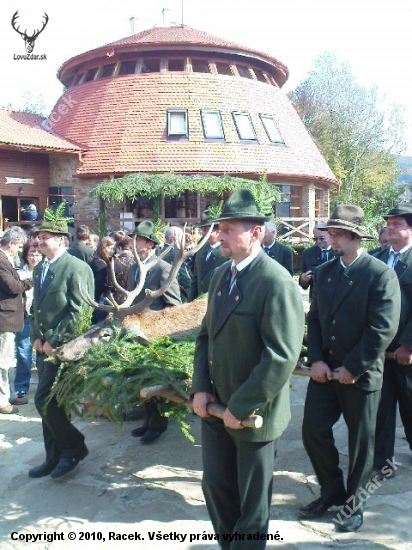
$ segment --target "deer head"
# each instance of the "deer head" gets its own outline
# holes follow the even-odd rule
[[[177,275],[180,267],[188,258],[199,250],[207,241],[213,229],[213,224],[208,232],[195,247],[186,250],[185,241],[185,231],[182,236],[151,261],[145,264],[141,261],[134,242],[134,256],[139,269],[139,276],[134,289],[130,291],[126,290],[117,283],[112,259],[110,266],[113,284],[118,291],[126,296],[126,300],[119,305],[115,300],[113,294],[109,295],[108,304],[99,304],[86,292],[80,287],[80,291],[85,301],[94,308],[109,313],[105,321],[92,327],[89,331],[57,349],[56,356],[63,361],[76,361],[83,357],[86,351],[96,342],[112,339],[114,332],[112,326],[113,322],[119,324],[128,332],[134,333],[143,342],[149,342],[151,338],[173,333],[178,333],[179,328],[183,333],[187,330],[192,330],[200,324],[200,320],[204,315],[206,303],[201,304],[193,302],[156,312],[147,309],[150,304],[167,290]],[[154,291],[146,289],[144,299],[137,303],[133,303],[144,287],[147,271],[164,257],[174,245],[175,249],[175,257],[168,278],[160,288]],[[157,323],[161,323],[166,332],[153,331],[153,326]],[[162,317],[174,311],[177,315],[167,321]],[[141,322],[146,315],[148,317],[147,330],[149,337],[145,334],[145,323]],[[182,309],[182,317],[177,313]],[[179,323],[186,326],[178,327]]]
[[[27,33],[27,28],[24,33],[20,31],[20,27],[15,28],[16,22],[19,16],[17,10],[13,15],[11,23],[14,30],[20,34],[25,42],[25,46],[27,53],[32,53],[34,48],[35,42],[39,35],[44,29],[48,22],[49,18],[45,12],[44,16],[43,27],[39,30],[34,31],[30,37]]]

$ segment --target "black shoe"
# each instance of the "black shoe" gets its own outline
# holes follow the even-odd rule
[[[29,470],[28,474],[30,478],[39,478],[44,477],[50,474],[54,470],[58,463],[59,462],[47,462],[47,461],[42,464]]]
[[[344,498],[327,498],[319,497],[307,505],[300,508],[299,511],[299,515],[303,517],[312,518],[321,517],[327,512],[330,507],[342,505],[346,502]]]
[[[131,435],[135,437],[140,437],[144,435],[148,429],[148,423],[145,422],[143,425],[131,431]]]
[[[73,470],[79,463],[82,460],[88,455],[88,450],[86,446],[85,446],[82,452],[77,457],[71,458],[61,458],[57,465],[50,474],[51,478],[55,479],[59,479],[61,478]]]
[[[165,429],[157,430],[149,428],[148,428],[144,434],[140,439],[141,443],[147,444],[151,443],[160,437],[166,430],[166,427]]]
[[[363,513],[357,513],[352,515],[347,518],[341,518],[337,524],[337,528],[342,531],[348,532],[352,532],[358,530],[362,526],[363,522]]]

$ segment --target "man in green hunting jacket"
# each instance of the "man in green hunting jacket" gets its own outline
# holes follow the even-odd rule
[[[371,238],[362,227],[364,215],[362,208],[352,205],[341,205],[335,209],[326,227],[336,258],[317,267],[314,276],[314,294],[307,319],[308,333],[308,358],[311,365],[311,379],[308,384],[303,423],[303,442],[320,484],[321,496],[299,510],[302,517],[309,518],[321,517],[334,505],[345,505],[343,511],[334,518],[338,528],[344,531],[356,531],[363,523],[364,492],[368,490],[372,470],[375,426],[382,382],[384,354],[398,327],[400,310],[400,289],[395,273],[381,262],[364,251],[361,246],[361,238]],[[348,430],[349,465],[346,487],[339,464],[339,455],[334,442],[333,427],[343,414]]]
[[[266,255],[261,248],[265,221],[270,219],[259,212],[251,191],[242,189],[235,191],[226,203],[218,220],[222,255],[233,260],[222,265],[214,272],[209,290],[208,307],[196,344],[192,391],[195,412],[202,417],[202,447],[204,471],[202,486],[210,516],[221,546],[226,549],[247,548],[257,550],[266,547],[265,536],[268,530],[275,448],[277,440],[290,421],[289,377],[297,361],[302,343],[304,319],[302,300],[296,284],[285,269]],[[220,402],[227,407],[222,421],[207,415],[207,404],[214,401]],[[263,417],[263,428],[242,428],[241,420],[256,412]],[[243,537],[242,541],[231,540],[236,534]],[[257,541],[252,538],[257,532],[262,540]]]
[[[30,336],[32,344],[38,355],[37,365],[39,376],[39,382],[35,397],[36,407],[41,417],[46,454],[46,462],[29,470],[29,477],[36,478],[50,475],[54,479],[60,478],[75,468],[79,462],[85,458],[88,453],[83,434],[72,424],[63,407],[58,406],[56,397],[47,402],[59,368],[59,361],[55,358],[53,363],[45,360],[53,354],[53,350],[66,342],[75,331],[81,309],[84,303],[80,290],[80,285],[84,293],[94,296],[94,279],[92,270],[85,262],[67,253],[68,238],[70,234],[66,222],[44,222],[38,229],[39,249],[46,258],[35,267],[33,274],[33,313],[30,323]]]
[[[219,227],[215,225],[208,240],[194,256],[194,270],[189,295],[189,301],[192,301],[202,294],[207,293],[209,288],[211,279],[215,269],[227,261],[227,259],[222,253],[219,238]],[[200,223],[195,226],[200,229],[203,236],[207,234],[212,224],[212,218],[207,209],[202,213]]]

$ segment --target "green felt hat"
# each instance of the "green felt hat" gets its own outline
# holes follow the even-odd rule
[[[412,216],[412,205],[408,203],[400,203],[390,210],[387,215],[383,216],[383,217],[386,221],[389,217],[400,216]]]
[[[219,217],[217,219],[211,220],[215,223],[221,221],[233,219],[236,220],[246,220],[255,221],[259,223],[263,223],[272,219],[272,216],[267,216],[260,212],[259,212],[257,203],[252,192],[246,188],[235,190],[226,202]]]
[[[201,214],[201,218],[199,223],[195,224],[194,227],[198,228],[210,226],[214,221],[207,208]]]
[[[317,227],[320,231],[325,231],[331,228],[343,229],[352,232],[365,239],[373,239],[374,237],[367,233],[365,228],[362,225],[364,218],[364,212],[362,208],[354,205],[340,205],[335,208],[330,218],[327,222],[325,227]]]
[[[154,225],[152,221],[146,220],[138,224],[133,235],[143,237],[155,243],[155,244],[159,244],[159,240],[157,238],[154,233]]]
[[[66,222],[61,220],[55,221],[48,221],[44,220],[41,225],[36,227],[35,232],[36,234],[42,231],[47,232],[54,234],[64,235],[68,237],[72,237],[68,229],[68,226]]]

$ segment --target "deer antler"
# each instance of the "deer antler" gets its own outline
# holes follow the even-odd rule
[[[26,36],[27,30],[27,28],[25,33],[22,33],[19,29],[20,27],[15,28],[17,27],[15,25],[17,20],[19,16],[18,13],[18,9],[14,14],[11,22],[13,29],[17,32],[22,36]]]
[[[112,259],[110,267],[113,283],[116,289],[126,296],[126,300],[120,304],[116,301],[111,293],[109,293],[108,304],[99,304],[80,288],[80,292],[84,300],[95,309],[111,313],[118,319],[122,319],[128,315],[139,313],[149,306],[153,301],[159,297],[169,288],[177,274],[181,266],[187,259],[198,251],[207,241],[213,229],[212,224],[206,235],[199,241],[195,247],[185,250],[185,231],[183,231],[181,238],[175,241],[175,245],[170,245],[161,254],[145,264],[141,260],[138,254],[135,241],[134,242],[133,251],[139,272],[139,276],[135,288],[129,291],[120,286],[116,279],[114,269],[114,265]],[[172,246],[174,246],[176,251],[174,260],[168,278],[158,290],[151,290],[147,289],[145,298],[137,304],[132,305],[137,296],[140,294],[144,286],[147,272],[154,265],[166,256]]]
[[[44,29],[48,22],[49,18],[47,14],[45,12],[43,16],[45,20],[44,19],[43,25],[41,29],[34,32],[31,38],[33,40],[35,40]]]

